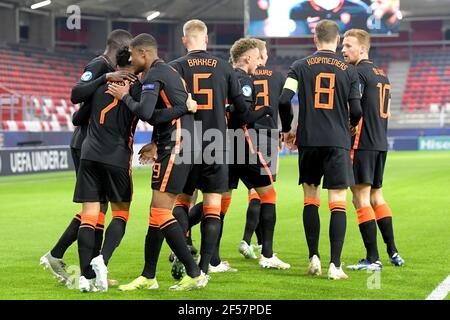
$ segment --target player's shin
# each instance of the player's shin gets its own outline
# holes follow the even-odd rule
[[[260,213],[261,205],[260,200],[256,193],[254,194],[249,195],[249,204],[247,210],[246,219],[246,223],[244,232],[243,239],[247,244],[250,244],[252,236],[256,229],[258,225],[260,217]]]
[[[367,256],[366,259],[371,263],[376,262],[379,258],[377,244],[377,228],[375,218],[375,214],[372,207],[363,207],[358,209],[357,210],[358,220],[360,232],[367,252]]]
[[[159,228],[160,227],[153,222],[150,216],[150,222],[147,233],[145,241],[145,263],[144,268],[141,275],[147,278],[147,279],[151,279],[155,278],[156,274],[156,269],[159,256],[162,244],[164,240],[164,236]]]
[[[262,229],[263,243],[262,252],[261,252],[264,257],[269,258],[273,256],[273,246],[274,230],[276,222],[276,191],[272,188],[267,193],[260,194],[261,204],[261,219]]]
[[[54,247],[51,251],[51,256],[58,259],[62,259],[67,249],[77,240],[78,232],[81,222],[81,212],[76,214]]]
[[[319,213],[320,203],[320,199],[305,198],[304,200],[303,219],[303,223],[307,242],[309,250],[309,256],[310,260],[315,254],[318,257],[320,257],[318,249],[320,230],[320,220]]]
[[[201,270],[206,274],[208,271],[209,265],[215,249],[216,249],[218,239],[220,231],[221,223],[220,214],[221,208],[212,206],[204,206],[204,218],[201,223],[201,259],[199,265]]]
[[[154,217],[154,221],[159,225],[161,231],[169,246],[175,254],[178,259],[182,262],[186,269],[186,273],[192,278],[196,278],[200,275],[200,271],[193,258],[187,246],[183,232],[179,224],[172,214],[172,210],[163,208],[151,208],[151,216]]]
[[[391,258],[398,251],[395,244],[393,227],[392,218],[392,212],[387,203],[383,204],[379,205],[374,208],[376,218],[378,226],[381,232],[383,239],[386,244],[388,253]]]
[[[189,218],[188,214],[190,205],[189,201],[185,201],[181,199],[177,198],[174,208],[172,212],[173,215],[180,225],[181,229],[185,235],[189,229]]]
[[[95,278],[95,274],[92,269],[90,265],[93,256],[93,252],[95,243],[95,226],[98,220],[97,216],[93,215],[81,214],[81,224],[78,233],[78,250],[80,263],[81,275],[87,279],[91,279]]]
[[[129,216],[129,211],[120,211],[112,210],[112,216],[113,218],[108,227],[105,233],[105,238],[103,246],[101,253],[104,259],[105,265],[107,265],[114,251],[120,243],[125,233],[126,226]]]
[[[331,213],[330,225],[329,230],[329,234],[331,249],[331,261],[338,269],[341,265],[341,254],[345,237],[346,229],[346,202],[340,201],[330,202],[329,206]]]
[[[94,248],[93,257],[97,257],[100,253],[103,241],[103,237],[105,220],[105,212],[100,212],[97,223],[95,227],[95,244]]]
[[[217,242],[216,248],[214,252],[210,263],[212,266],[216,266],[220,264],[221,263],[220,250],[220,245],[222,237],[224,225],[224,220],[231,202],[231,196],[223,196],[221,202],[221,211],[220,215],[221,223],[220,230]]]

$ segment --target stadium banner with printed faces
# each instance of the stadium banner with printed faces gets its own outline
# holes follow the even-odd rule
[[[21,175],[26,174],[41,173],[56,172],[61,171],[74,170],[74,166],[71,155],[70,148],[67,146],[50,146],[46,147],[13,148],[0,149],[0,176]]]
[[[353,28],[357,28],[364,29],[373,35],[394,35],[398,34],[403,16],[400,10],[400,0],[284,0],[280,1],[270,0],[248,0],[249,4],[249,36],[256,37],[310,37],[314,34],[316,25],[322,20],[326,19],[334,21],[338,24],[341,33]]]
[[[436,136],[434,137],[419,137],[418,149],[424,151],[437,151],[450,150],[450,136]]]

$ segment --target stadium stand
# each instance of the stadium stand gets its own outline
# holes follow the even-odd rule
[[[403,111],[412,112],[420,111],[424,112],[428,111],[437,113],[441,111],[441,108],[448,108],[450,100],[450,91],[448,90],[450,83],[450,50],[444,51],[443,50],[431,52],[427,50],[424,52],[416,52],[413,56],[407,79],[408,86],[406,86],[402,101]]]
[[[27,126],[22,124],[15,126],[6,121],[20,121],[24,122],[38,120],[50,123],[49,125],[43,124],[41,128],[58,130],[73,129],[70,118],[75,109],[69,98],[71,89],[87,60],[86,56],[66,56],[62,57],[55,53],[50,53],[40,50],[27,48],[19,51],[12,48],[0,48],[0,85],[3,89],[2,96],[2,115],[3,127],[6,131],[10,128],[19,129]],[[9,93],[10,99],[6,99]]]
[[[8,131],[61,131],[73,130],[73,126],[70,120],[71,114],[79,107],[72,104],[69,97],[72,85],[78,79],[83,67],[92,57],[93,53],[55,52],[49,52],[43,49],[23,46],[0,47],[0,111],[3,130]],[[393,70],[392,73],[399,72],[406,74],[405,84],[398,94],[398,104],[394,103],[395,112],[406,112],[406,117],[422,117],[429,113],[436,115],[441,112],[450,113],[450,92],[448,88],[450,84],[450,50],[437,50],[433,47],[419,48],[379,48],[375,51],[374,62],[389,74],[390,68],[396,61],[404,61],[408,71],[402,70]],[[285,73],[293,61],[299,58],[294,56],[282,56],[272,55],[269,63],[274,69]],[[221,52],[220,58],[228,59],[226,52]],[[148,125],[140,123],[139,128],[146,130]],[[396,75],[390,74],[391,78]]]

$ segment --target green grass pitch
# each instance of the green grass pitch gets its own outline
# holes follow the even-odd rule
[[[388,156],[384,185],[384,195],[393,211],[395,235],[398,248],[406,263],[404,268],[390,266],[382,238],[378,233],[379,248],[384,268],[379,278],[370,273],[349,271],[350,280],[344,281],[328,281],[326,277],[311,278],[306,275],[307,261],[307,248],[302,222],[303,197],[301,188],[297,184],[297,156],[281,158],[279,177],[276,185],[278,200],[274,248],[280,258],[293,266],[290,270],[262,270],[256,260],[246,260],[236,251],[243,232],[247,202],[246,190],[242,184],[235,193],[226,219],[221,251],[222,258],[238,269],[237,273],[215,274],[206,288],[191,292],[171,292],[167,289],[176,282],[171,278],[168,258],[169,248],[165,243],[159,261],[157,276],[160,288],[156,290],[123,293],[112,287],[107,293],[82,294],[58,284],[47,271],[40,269],[39,258],[51,248],[79,208],[72,200],[75,177],[72,172],[0,178],[1,227],[0,258],[0,299],[221,299],[424,299],[442,281],[450,274],[449,264],[450,250],[450,197],[450,152],[392,153]],[[111,278],[127,283],[139,275],[143,266],[143,246],[148,223],[148,210],[151,193],[150,186],[150,167],[134,170],[134,199],[125,237],[110,262],[109,270]],[[348,194],[348,222],[342,260],[347,265],[358,261],[365,253],[358,229],[356,214]],[[328,267],[329,255],[328,225],[330,216],[327,206],[326,193],[322,192],[320,248],[325,275]],[[64,260],[73,271],[78,263],[77,248],[75,243],[67,252]],[[194,245],[200,247],[199,231],[197,226],[194,230]]]

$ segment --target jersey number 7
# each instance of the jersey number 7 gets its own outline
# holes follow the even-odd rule
[[[114,100],[107,106],[101,110],[100,119],[100,124],[102,124],[103,125],[105,120],[106,114],[107,113],[111,110],[118,105],[118,99],[114,98]]]
[[[316,76],[315,89],[314,108],[319,109],[333,109],[334,105],[334,98],[335,78],[336,74],[332,73],[320,73]],[[321,103],[321,98],[322,93],[328,95],[327,103]],[[322,79],[329,79],[329,87],[322,87]]]

